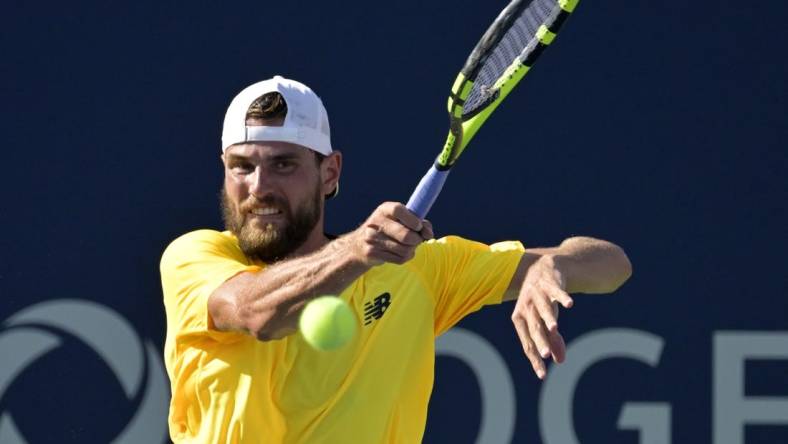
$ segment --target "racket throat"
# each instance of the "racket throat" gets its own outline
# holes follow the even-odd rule
[[[462,152],[464,147],[463,144],[463,129],[461,120],[452,117],[450,120],[450,129],[442,151],[436,159],[434,167],[440,171],[444,171],[450,169],[454,164]]]

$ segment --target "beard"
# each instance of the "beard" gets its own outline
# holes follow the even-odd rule
[[[238,238],[240,250],[249,258],[256,258],[266,263],[276,262],[287,256],[304,244],[320,218],[322,207],[323,197],[319,183],[312,197],[293,211],[288,202],[283,198],[268,196],[264,199],[260,200],[252,196],[244,202],[240,203],[237,210],[230,200],[225,187],[222,189],[221,198],[222,214],[226,229],[232,232]],[[249,210],[254,207],[261,205],[275,206],[281,210],[285,221],[280,227],[269,223],[262,229],[252,226],[252,221],[248,220]]]

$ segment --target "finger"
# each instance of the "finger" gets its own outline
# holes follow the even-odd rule
[[[407,262],[410,258],[403,257],[397,254],[393,253],[389,251],[381,250],[376,250],[372,252],[371,256],[376,259],[387,263],[400,264]]]
[[[562,289],[557,285],[544,285],[543,290],[549,294],[550,300],[560,303],[563,307],[567,308],[571,308],[573,305],[573,300],[566,291]]]
[[[381,230],[376,233],[376,235],[370,243],[383,250],[396,255],[401,259],[401,260],[396,263],[403,263],[413,258],[418,244],[413,245],[409,245],[401,243],[397,240],[387,235]],[[411,232],[413,235],[419,237],[416,234]]]
[[[566,347],[565,342],[561,334],[557,331],[550,334],[550,344],[552,357],[554,361],[558,363],[562,363],[565,359],[566,353]]]
[[[421,232],[420,230],[421,237],[425,240],[429,240],[434,238],[434,233],[433,228],[431,222],[427,220],[423,220],[422,222],[423,226]]]
[[[512,319],[516,331],[523,347],[524,352],[531,364],[534,371],[539,379],[543,379],[546,372],[544,363],[537,353],[536,348],[529,335],[525,320],[519,315],[515,314]]]
[[[549,358],[551,353],[549,339],[546,330],[542,321],[540,318],[536,309],[534,308],[526,311],[526,320],[531,338],[537,348],[538,354],[543,358]]]
[[[387,222],[382,222],[378,231],[401,244],[409,246],[415,246],[421,243],[423,239],[419,233],[409,229],[401,223],[389,219]]]
[[[555,331],[549,332],[549,336],[550,340],[552,357],[555,363],[560,363],[564,361],[566,354],[566,344],[560,332],[556,329]],[[558,319],[560,312],[558,302],[553,301],[550,305],[555,319]]]
[[[378,227],[368,241],[373,243],[385,246],[385,248],[399,251],[414,250],[416,246],[422,242],[422,240],[419,235],[396,222],[388,220],[390,222]],[[403,237],[405,242],[400,241],[399,237]],[[390,233],[396,233],[392,236]]]
[[[389,253],[395,255],[404,262],[412,258],[415,248],[414,246],[409,246],[398,243],[397,241],[390,238],[383,238],[375,241],[374,246],[376,250]]]
[[[532,299],[540,317],[547,331],[552,332],[557,331],[557,320],[554,314],[552,303],[546,293],[543,293]]]
[[[421,219],[409,210],[402,203],[394,203],[391,208],[391,214],[394,219],[398,221],[411,230],[417,232],[421,231],[423,225]]]
[[[554,270],[554,276],[557,282],[560,293],[556,295],[556,300],[562,305],[566,308],[571,308],[574,302],[571,296],[565,291],[566,283],[563,275],[559,270]]]
[[[366,244],[365,255],[371,258],[383,259],[389,262],[395,262],[400,263],[404,261],[409,260],[411,255],[409,251],[415,248],[401,245],[392,240],[376,239],[370,239]]]
[[[541,356],[545,359],[552,357],[555,362],[560,363],[564,360],[566,352],[566,346],[560,333],[557,328],[551,331],[547,330],[543,324],[540,324],[539,327],[547,342],[546,349],[541,349]]]

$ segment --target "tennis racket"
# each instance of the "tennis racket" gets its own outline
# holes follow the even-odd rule
[[[513,0],[505,7],[474,48],[452,86],[448,101],[448,109],[450,120],[450,129],[443,149],[430,169],[421,180],[407,203],[407,208],[421,218],[426,216],[440,192],[451,169],[472,138],[492,113],[527,73],[544,50],[554,39],[560,28],[580,0]]]

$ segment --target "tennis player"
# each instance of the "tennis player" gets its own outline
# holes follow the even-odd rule
[[[434,240],[431,224],[414,216],[400,203],[384,202],[355,230],[336,238],[324,232],[325,200],[337,194],[343,156],[332,148],[327,113],[319,97],[305,85],[278,76],[247,87],[232,100],[224,121],[222,144],[225,180],[221,199],[226,231],[200,230],[183,235],[168,245],[160,263],[167,322],[165,358],[172,391],[168,425],[174,443],[414,443],[422,441],[434,371],[434,339],[469,314],[484,306],[515,300],[511,321],[538,378],[545,377],[545,360],[564,361],[565,344],[557,329],[557,306],[572,307],[571,293],[607,293],[616,290],[632,273],[624,250],[606,241],[573,236],[556,247],[526,249],[516,240],[488,245],[454,236]],[[300,311],[313,297],[336,294],[354,308],[360,323],[359,333],[349,345],[333,353],[312,350],[295,331]]]

